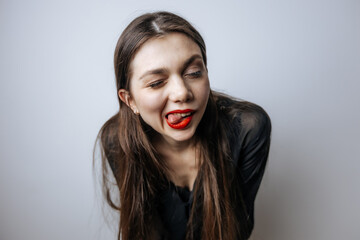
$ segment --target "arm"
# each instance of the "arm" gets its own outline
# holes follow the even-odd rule
[[[266,164],[267,162],[270,144],[271,124],[270,119],[264,110],[260,109],[257,113],[245,113],[242,119],[242,128],[243,145],[240,153],[238,165],[238,170],[239,170],[242,182],[242,186],[243,198],[252,222],[253,220],[254,202],[264,173]]]
[[[230,139],[230,146],[233,160],[236,167],[236,173],[235,173],[241,192],[243,203],[239,203],[240,205],[244,204],[246,211],[246,217],[248,225],[248,236],[251,232],[254,224],[254,202],[264,173],[269,151],[270,144],[271,124],[270,118],[262,108],[253,104],[246,103],[246,107],[240,107],[234,116],[232,122],[233,129],[232,136]]]

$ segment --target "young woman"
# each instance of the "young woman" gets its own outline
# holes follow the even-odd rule
[[[143,15],[132,21],[119,38],[115,52],[114,62],[120,110],[105,123],[99,133],[103,154],[103,170],[104,188],[108,203],[120,213],[119,232],[118,239],[212,239],[217,240],[248,239],[253,228],[254,218],[254,202],[264,171],[269,150],[271,125],[269,117],[261,107],[251,103],[237,100],[211,90],[207,73],[205,44],[199,33],[183,18],[168,12],[157,12]],[[107,180],[112,173],[116,180],[120,202],[115,203],[110,192],[111,183]],[[108,165],[112,171],[106,170]]]

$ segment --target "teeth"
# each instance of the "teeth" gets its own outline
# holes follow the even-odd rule
[[[188,116],[192,114],[190,112],[188,113],[181,113],[181,117],[183,117],[183,118]]]
[[[191,115],[193,113],[189,112],[187,113],[174,113],[174,115],[179,116],[183,118]]]

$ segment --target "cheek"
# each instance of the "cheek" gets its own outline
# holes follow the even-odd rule
[[[207,101],[208,97],[209,97],[210,89],[209,81],[207,81],[209,80],[205,81],[199,86],[195,88],[196,90],[196,95],[197,95],[199,100],[206,101]]]
[[[136,104],[139,109],[141,115],[142,114],[152,114],[150,113],[158,114],[162,109],[163,104],[161,100],[161,96],[158,94],[154,94],[144,93],[137,99]]]

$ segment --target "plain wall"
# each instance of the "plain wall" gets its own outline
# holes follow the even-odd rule
[[[102,198],[92,171],[92,148],[100,126],[118,109],[112,61],[117,38],[126,25],[136,16],[152,10],[169,10],[181,15],[194,24],[202,34],[207,44],[209,76],[213,88],[256,103],[264,107],[272,119],[273,128],[271,150],[266,173],[256,201],[256,221],[252,240],[303,240],[360,239],[360,159],[359,155],[360,139],[360,1],[343,0],[199,1],[117,1],[113,0],[99,1],[84,0],[32,1],[0,0],[0,7],[0,219],[0,240],[115,239],[116,220],[109,220],[109,227],[102,214]]]

